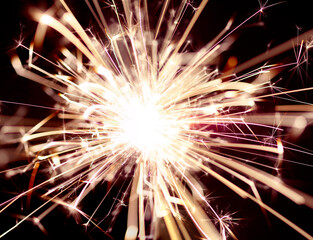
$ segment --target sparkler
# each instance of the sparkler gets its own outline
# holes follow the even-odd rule
[[[220,34],[200,50],[192,53],[186,51],[188,35],[208,1],[204,0],[194,9],[188,1],[183,1],[175,7],[175,11],[168,11],[170,1],[164,1],[157,24],[151,25],[148,1],[113,1],[108,5],[115,14],[116,24],[109,24],[98,1],[85,1],[106,39],[102,39],[90,30],[83,29],[65,1],[61,0],[47,12],[35,11],[32,15],[39,24],[31,46],[19,45],[30,52],[26,67],[17,56],[12,57],[12,64],[17,73],[49,88],[48,93],[58,102],[55,107],[56,111],[32,127],[25,127],[22,136],[17,137],[20,127],[6,126],[2,127],[3,144],[18,143],[32,160],[28,165],[4,171],[8,177],[27,172],[31,173],[28,190],[1,204],[3,213],[19,199],[26,197],[29,205],[33,193],[42,189],[49,189],[40,196],[45,202],[0,236],[4,236],[28,219],[35,219],[37,225],[44,230],[40,222],[47,214],[60,205],[82,216],[87,227],[92,225],[101,229],[101,220],[97,221],[94,216],[100,211],[101,203],[89,215],[83,211],[83,200],[102,182],[114,185],[124,177],[122,193],[109,214],[115,219],[114,211],[124,204],[128,205],[127,226],[124,239],[159,239],[162,225],[171,239],[194,239],[196,235],[208,239],[225,239],[229,236],[236,237],[228,222],[231,216],[221,216],[207,198],[205,185],[200,181],[199,173],[205,173],[219,181],[241,197],[252,200],[265,212],[271,213],[306,238],[313,239],[307,232],[262,201],[257,184],[261,183],[298,204],[313,207],[312,197],[284,183],[277,174],[270,174],[273,169],[278,171],[284,162],[285,139],[275,133],[288,128],[293,137],[300,136],[310,118],[308,114],[297,114],[289,113],[294,106],[275,106],[277,112],[264,114],[257,113],[259,103],[266,99],[312,89],[279,91],[271,81],[283,69],[289,65],[294,66],[304,61],[309,48],[312,31],[299,36],[262,54],[236,67],[235,58],[230,58],[227,65],[229,70],[222,72],[215,65],[216,59],[232,44],[229,36],[244,24],[268,8],[264,7],[234,28],[231,19]],[[52,28],[68,41],[61,50],[57,59],[53,61],[39,54],[48,28]],[[299,42],[299,49],[297,63],[280,65],[276,64],[267,64],[252,70],[250,68],[294,47]],[[175,34],[188,8],[194,11],[189,23],[178,39]],[[241,157],[242,152],[246,155],[266,154],[273,160],[271,165]],[[49,177],[45,180],[35,184],[38,171],[48,165]],[[43,61],[56,68],[55,74],[38,64]],[[310,104],[296,106],[297,111],[306,112],[311,111]],[[61,119],[59,126],[50,127],[48,123],[56,119]],[[269,136],[258,132],[259,128],[273,133]],[[238,186],[229,176],[241,182],[245,187]],[[166,23],[167,30],[161,30]]]

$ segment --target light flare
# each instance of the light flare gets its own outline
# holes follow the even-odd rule
[[[270,170],[279,169],[284,162],[285,141],[276,133],[288,128],[293,138],[298,137],[313,117],[309,115],[294,115],[288,111],[298,111],[298,106],[283,105],[273,107],[285,114],[275,112],[257,113],[259,103],[275,97],[313,89],[299,89],[276,92],[271,81],[287,66],[298,66],[298,62],[285,64],[267,64],[243,74],[249,68],[294,47],[293,39],[271,49],[267,52],[239,65],[237,57],[229,57],[223,73],[216,65],[221,55],[233,42],[229,37],[239,28],[269,7],[264,5],[236,27],[232,28],[233,18],[229,21],[219,35],[197,52],[188,52],[188,36],[208,1],[203,0],[196,9],[189,1],[183,1],[167,16],[170,0],[165,0],[155,27],[149,17],[148,1],[122,1],[119,7],[115,0],[109,5],[115,15],[116,24],[109,24],[99,2],[85,0],[106,41],[90,30],[84,30],[64,0],[59,0],[58,4],[45,13],[35,12],[33,17],[40,23],[30,48],[20,45],[29,51],[29,59],[27,69],[17,56],[12,57],[12,64],[17,73],[50,88],[50,96],[57,101],[54,113],[40,121],[32,127],[21,130],[20,126],[1,129],[0,135],[12,137],[3,144],[17,143],[32,159],[28,165],[6,172],[10,177],[21,172],[32,171],[29,189],[1,204],[0,214],[24,196],[30,200],[33,192],[46,187],[47,191],[40,196],[45,202],[0,236],[4,236],[38,212],[39,217],[33,218],[37,225],[47,214],[60,205],[70,209],[71,214],[80,214],[86,221],[86,227],[92,225],[104,232],[109,233],[119,211],[128,202],[127,228],[124,239],[157,239],[165,228],[171,239],[225,239],[229,236],[236,237],[232,230],[230,214],[219,213],[206,196],[207,189],[199,176],[204,173],[223,184],[241,197],[252,201],[281,220],[308,239],[312,236],[262,201],[259,183],[297,203],[313,208],[313,197],[306,194],[286,184],[276,174],[269,174]],[[48,26],[70,42],[69,46],[63,46],[54,62],[37,53],[42,44]],[[107,189],[101,201],[90,215],[82,211],[84,199],[100,184],[107,182]],[[96,215],[100,212],[101,205],[119,181],[122,186],[108,213],[97,221]],[[193,14],[186,29],[175,39],[177,28],[190,6]],[[42,167],[49,165],[49,174],[46,179],[36,184],[36,177]],[[309,38],[313,31],[298,36],[302,39],[298,58],[307,53],[302,46]],[[270,164],[250,159],[250,156],[269,156]],[[100,225],[109,215],[113,219],[106,230],[101,229]],[[57,69],[53,75],[45,65],[37,65],[37,61],[44,61]],[[306,104],[301,106],[301,111],[312,111],[312,105]],[[51,120],[59,120],[59,126],[47,126]],[[258,127],[271,134],[258,133]]]
[[[145,104],[143,105],[135,101],[126,107],[124,114],[126,118],[121,120],[121,134],[120,138],[122,142],[129,143],[135,147],[145,155],[150,156],[156,155],[158,151],[165,152],[161,150],[172,144],[171,143],[170,139],[176,138],[174,124],[167,120],[166,117],[159,113],[159,112],[153,104]],[[174,137],[169,137],[173,134],[175,134]]]

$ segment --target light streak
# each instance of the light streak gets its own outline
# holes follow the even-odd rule
[[[184,46],[191,30],[208,1],[204,0],[194,9],[194,13],[182,36],[175,41],[175,32],[184,14],[190,7],[189,1],[183,1],[168,21],[166,15],[170,0],[165,1],[153,33],[149,17],[148,1],[123,1],[120,7],[114,0],[110,5],[116,15],[116,28],[108,24],[98,1],[86,2],[94,17],[107,38],[105,42],[89,31],[84,30],[65,1],[61,0],[52,10],[45,13],[37,11],[32,15],[39,24],[34,39],[29,48],[20,45],[29,51],[28,67],[24,66],[17,56],[12,57],[12,64],[17,73],[54,90],[59,101],[58,110],[30,128],[26,128],[21,137],[15,135],[3,143],[20,143],[32,160],[28,165],[6,171],[11,178],[15,173],[32,171],[28,190],[1,204],[0,214],[25,195],[30,203],[32,192],[45,187],[50,189],[40,197],[46,201],[1,235],[5,235],[36,214],[41,213],[33,219],[37,224],[59,204],[79,214],[86,219],[87,224],[100,228],[100,224],[93,217],[98,211],[99,205],[90,216],[83,212],[81,203],[99,183],[105,181],[109,184],[124,176],[133,176],[131,181],[126,182],[126,191],[119,201],[122,206],[128,197],[128,213],[125,240],[157,238],[161,230],[160,223],[164,223],[167,232],[172,239],[193,239],[196,235],[208,239],[225,239],[228,235],[236,237],[227,223],[232,217],[219,214],[205,197],[205,189],[196,174],[202,171],[219,181],[243,198],[249,199],[287,224],[304,237],[313,239],[307,232],[262,201],[256,182],[261,183],[298,204],[313,208],[313,197],[285,184],[280,178],[256,167],[261,166],[271,169],[279,169],[283,163],[284,146],[281,137],[270,136],[273,143],[263,141],[266,138],[252,129],[258,127],[274,132],[289,128],[294,137],[299,136],[313,116],[289,113],[289,111],[309,112],[313,109],[311,104],[274,106],[277,111],[285,111],[284,116],[277,113],[257,114],[258,103],[266,99],[313,89],[307,88],[268,93],[272,90],[271,80],[285,67],[299,64],[272,65],[268,64],[246,73],[242,72],[283,52],[293,48],[296,40],[301,39],[301,46],[298,55],[299,60],[305,52],[304,44],[310,40],[312,30],[286,42],[238,66],[236,57],[228,60],[229,71],[207,70],[203,65],[210,65],[229,44],[226,40],[243,25],[269,7],[265,5],[232,30],[232,19],[218,36],[196,53],[187,53]],[[70,47],[61,49],[62,58],[52,61],[36,53],[42,45],[47,28],[53,29],[70,42]],[[252,166],[234,154],[241,152],[248,154],[261,152],[274,155],[276,160],[272,166],[256,162]],[[36,185],[35,179],[41,166],[47,163],[51,169],[50,177]],[[36,63],[38,58],[55,67],[57,73],[52,73]],[[249,187],[249,192],[233,182],[223,174],[229,174]],[[63,121],[59,126],[45,129],[45,125],[55,117]],[[235,129],[231,134],[210,129],[213,125],[217,129],[222,128]],[[2,128],[2,136],[9,136],[12,131],[17,131],[13,128]],[[197,231],[192,232],[184,222],[189,220]],[[168,23],[167,32],[161,33],[161,26]],[[225,153],[222,149],[232,149],[234,156]],[[113,214],[113,205],[109,214]]]

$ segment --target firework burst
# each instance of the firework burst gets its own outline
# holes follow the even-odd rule
[[[271,81],[287,66],[298,67],[305,62],[310,44],[310,32],[282,44],[238,66],[234,57],[229,58],[224,71],[218,70],[217,61],[233,42],[231,35],[270,6],[264,6],[240,24],[234,27],[232,18],[219,35],[196,53],[189,50],[187,38],[197,19],[207,4],[205,0],[194,6],[187,0],[177,4],[166,0],[160,7],[158,20],[154,22],[149,18],[151,10],[147,1],[113,1],[103,4],[97,1],[85,1],[100,29],[99,33],[82,27],[66,2],[61,0],[46,12],[33,11],[32,15],[39,24],[33,40],[29,47],[21,43],[19,47],[28,51],[27,65],[23,65],[19,57],[13,55],[11,62],[17,73],[45,86],[45,90],[56,102],[55,111],[30,128],[4,125],[1,131],[3,144],[17,144],[31,161],[27,165],[4,171],[7,177],[30,172],[29,189],[1,204],[3,213],[20,199],[26,198],[27,207],[31,205],[31,197],[36,191],[44,202],[19,220],[17,224],[0,235],[5,236],[25,221],[31,219],[45,232],[44,226],[40,223],[45,216],[60,205],[82,218],[87,228],[96,227],[109,236],[121,207],[127,205],[127,225],[124,239],[157,239],[163,236],[162,229],[166,230],[166,236],[172,239],[193,239],[198,236],[207,239],[225,239],[229,236],[236,238],[233,232],[231,214],[221,214],[211,203],[207,189],[200,178],[204,174],[217,180],[242,198],[249,199],[259,205],[265,215],[269,212],[306,238],[313,239],[308,233],[265,203],[262,199],[258,185],[265,186],[284,196],[297,204],[313,207],[312,197],[284,183],[279,176],[279,171],[284,161],[284,148],[290,148],[285,139],[278,133],[287,130],[293,138],[299,136],[307,125],[310,115],[289,113],[289,111],[310,111],[312,107],[308,104],[275,106],[276,112],[260,113],[259,108],[263,101],[277,97],[311,89],[281,90]],[[40,54],[47,31],[52,28],[62,37],[63,46],[52,60]],[[298,50],[296,62],[285,64],[266,64],[251,70],[255,66],[295,46]],[[84,203],[94,189],[106,182],[107,188],[103,198],[90,214],[84,211]],[[107,215],[100,218],[102,204],[118,182],[121,189]],[[114,14],[114,23],[109,23],[104,11],[108,7]],[[109,216],[112,222],[107,229],[100,225]],[[187,25],[182,28],[181,24],[187,14],[192,15]],[[266,155],[269,161],[264,162],[251,157]],[[45,171],[46,180],[35,180]]]

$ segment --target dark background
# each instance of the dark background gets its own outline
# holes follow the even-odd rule
[[[32,1],[12,0],[5,1],[1,17],[0,74],[0,100],[43,105],[51,108],[54,102],[43,92],[41,86],[31,81],[17,76],[10,63],[10,57],[15,51],[16,43],[23,38],[26,45],[32,38],[37,25],[30,18],[28,12],[29,6],[36,6],[44,10],[51,5],[53,1]],[[301,33],[313,28],[312,13],[308,5],[309,0],[287,0],[280,4],[264,11],[262,15],[256,17],[235,33],[237,40],[225,57],[232,55],[238,57],[239,63],[267,50],[268,44],[275,46]],[[232,216],[238,219],[232,228],[239,239],[303,239],[300,235],[270,214],[266,218],[255,203],[242,199],[212,179],[202,179],[208,183],[208,189],[220,198],[212,202],[222,212],[237,212]],[[257,0],[242,1],[222,0],[210,0],[190,35],[192,49],[197,50],[220,32],[231,16],[235,16],[235,25],[239,24],[260,8]],[[91,232],[85,231],[83,226],[76,224],[75,220],[66,210],[59,208],[44,219],[42,223],[48,232],[48,236],[44,234],[30,222],[26,222],[3,239],[66,239],[70,238],[81,239],[109,239],[109,237],[97,230]],[[312,234],[313,230],[312,219],[313,211],[306,207],[298,206],[281,196],[275,196],[268,189],[264,188],[262,194],[264,200],[284,215]],[[308,193],[313,194],[312,167],[307,167],[292,164],[285,166],[285,177],[289,179],[288,183]],[[301,79],[298,75],[288,71],[281,83],[284,87],[293,88],[301,86],[312,86],[312,80],[308,77]],[[27,188],[27,179],[21,178],[17,180],[6,180],[1,177],[0,190],[5,193],[12,189],[19,190]],[[125,228],[125,218],[127,210],[125,206],[115,221],[115,229],[111,235],[120,240]],[[0,217],[1,233],[15,223],[14,213],[18,213],[18,207],[13,207],[9,215],[4,214]],[[293,143],[312,149],[312,128],[308,127],[301,137]],[[284,157],[313,165],[313,158],[304,154],[286,153]],[[88,11],[83,0],[79,5],[77,0],[74,7],[88,28],[89,15],[83,15]],[[5,115],[14,115],[19,108],[19,104],[13,104],[2,102],[0,111]],[[27,116],[34,116],[39,119],[51,111],[38,108],[27,108]],[[86,207],[90,211],[101,196],[96,195],[96,190]],[[293,58],[293,50],[276,58],[275,61],[285,61]],[[311,92],[297,95],[297,98],[305,101],[312,102]],[[9,194],[1,194],[0,203],[8,198]],[[106,191],[105,184],[98,187],[97,191]],[[111,198],[115,197],[118,191],[113,191]],[[265,24],[262,26],[256,26],[261,22]],[[267,4],[271,4],[275,1],[271,1]]]

